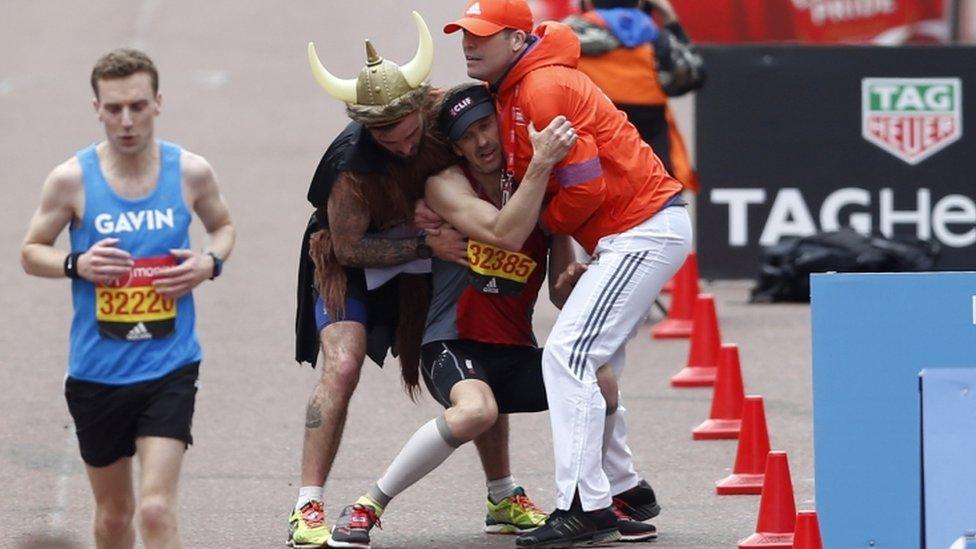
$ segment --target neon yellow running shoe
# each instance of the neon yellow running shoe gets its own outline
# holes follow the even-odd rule
[[[297,549],[313,549],[325,547],[330,537],[330,530],[325,521],[325,513],[322,501],[311,500],[299,509],[295,510],[289,518],[289,536],[287,545]]]
[[[490,497],[487,501],[487,515],[485,521],[484,532],[492,534],[517,534],[531,531],[545,523],[547,515],[529,499],[522,487],[516,487],[513,495],[496,504],[492,502]]]

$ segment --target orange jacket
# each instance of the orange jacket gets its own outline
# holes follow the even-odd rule
[[[496,105],[502,140],[508,152],[514,152],[514,172],[517,178],[523,177],[532,153],[527,127],[530,122],[540,131],[561,113],[571,121],[579,136],[576,145],[557,166],[548,184],[547,193],[551,198],[544,210],[542,220],[552,232],[571,235],[591,254],[601,237],[622,232],[641,223],[659,211],[666,201],[681,191],[682,185],[667,174],[661,162],[627,119],[585,74],[576,69],[580,48],[578,39],[570,27],[560,23],[546,22],[533,31],[538,38],[497,86]],[[514,127],[514,151],[511,142]]]
[[[646,43],[632,48],[620,47],[599,56],[580,56],[578,68],[583,72],[618,105],[642,105],[663,106],[668,128],[670,147],[670,162],[673,176],[691,190],[698,193],[699,185],[697,175],[693,168],[681,134],[668,104],[668,99],[658,80],[654,50],[652,44]],[[582,13],[580,17],[605,29],[608,25],[595,10]]]

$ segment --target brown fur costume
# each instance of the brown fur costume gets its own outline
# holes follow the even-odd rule
[[[447,141],[437,130],[435,104],[442,99],[443,91],[436,89],[430,92],[425,105],[425,132],[417,156],[407,160],[391,158],[385,161],[385,174],[371,174],[344,172],[339,175],[351,179],[369,210],[372,230],[382,231],[399,224],[412,222],[414,202],[423,197],[426,179],[457,162],[457,157]],[[393,353],[399,357],[403,382],[412,399],[419,391],[420,349],[429,301],[429,284],[426,276],[402,274],[397,277],[399,301],[398,305],[398,321]],[[315,284],[323,298],[327,312],[331,318],[343,318],[347,283],[344,267],[337,261],[329,229],[322,229],[313,234],[310,241],[310,255],[315,265]],[[316,215],[326,216],[325,207],[321,207]]]

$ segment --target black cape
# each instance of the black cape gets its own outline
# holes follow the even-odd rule
[[[351,122],[335,139],[326,150],[315,171],[308,190],[307,199],[316,210],[310,217],[302,239],[298,273],[296,323],[295,327],[296,335],[295,360],[300,363],[306,362],[315,367],[319,350],[319,335],[316,324],[314,307],[317,294],[314,285],[314,264],[309,255],[309,241],[312,234],[319,230],[328,228],[326,205],[333,186],[340,172],[348,171],[362,173],[382,173],[387,156],[371,137],[367,129],[357,122]],[[378,343],[368,350],[369,357],[381,365],[386,353],[385,347],[381,356]]]

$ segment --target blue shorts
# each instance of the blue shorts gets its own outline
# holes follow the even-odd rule
[[[362,300],[355,297],[347,296],[345,303],[345,316],[340,320],[345,321],[359,322],[364,325],[367,325],[368,316],[366,303]],[[317,329],[320,333],[327,326],[335,322],[326,311],[323,299],[320,295],[316,295],[315,306],[315,317]]]
[[[360,269],[346,268],[347,281],[344,316],[334,320],[325,310],[323,297],[316,293],[314,304],[314,312],[317,334],[321,334],[322,330],[334,322],[342,321],[357,322],[366,329],[366,355],[381,367],[390,349],[394,346],[396,328],[398,324],[397,313],[399,299],[398,284],[391,281],[371,291],[367,291],[363,271]]]

